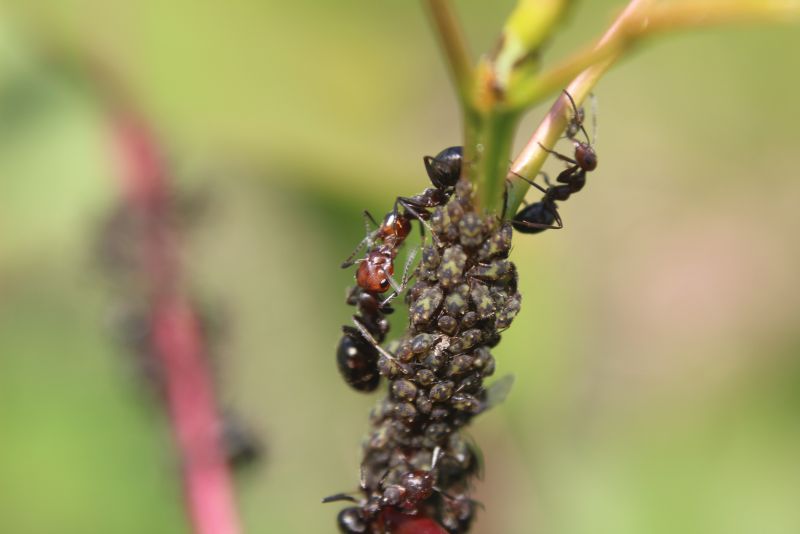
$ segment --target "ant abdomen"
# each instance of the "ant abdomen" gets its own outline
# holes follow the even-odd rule
[[[552,226],[556,220],[556,216],[554,212],[547,203],[541,202],[537,202],[527,206],[517,213],[512,221],[512,225],[514,229],[521,233],[534,234],[539,233]]]

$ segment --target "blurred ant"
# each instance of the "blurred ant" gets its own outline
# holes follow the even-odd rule
[[[575,145],[574,159],[547,148],[539,143],[540,148],[569,164],[568,168],[561,172],[556,178],[557,185],[551,183],[547,174],[541,172],[548,187],[546,190],[532,181],[518,174],[513,173],[543,193],[542,199],[538,202],[528,205],[515,215],[512,221],[512,226],[519,232],[532,234],[541,232],[548,228],[559,229],[563,228],[563,223],[557,209],[556,201],[565,201],[573,194],[579,192],[586,185],[586,173],[595,170],[598,163],[597,156],[587,133],[583,125],[585,114],[582,108],[577,107],[573,98],[565,89],[563,92],[569,100],[573,109],[573,116],[567,127],[566,135]],[[582,132],[586,138],[586,142],[574,139],[578,132]]]

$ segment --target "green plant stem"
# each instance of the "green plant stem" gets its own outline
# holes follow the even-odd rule
[[[467,163],[468,175],[473,182],[477,184],[476,204],[481,208],[499,214],[503,208],[503,197],[504,177],[507,171],[516,130],[520,114],[506,113],[499,112],[481,116],[479,125],[476,129],[474,140],[467,145],[467,151],[465,156]]]
[[[566,8],[572,0],[519,0],[514,10],[508,18],[504,26],[499,47],[494,56],[494,82],[500,91],[504,91],[509,83],[512,72],[524,71],[533,74],[538,70],[537,52],[555,29]]]
[[[670,4],[655,4],[650,0],[632,0],[593,49],[578,53],[553,69],[520,86],[519,91],[509,96],[509,106],[514,110],[522,110],[568,84],[567,89],[578,105],[582,103],[605,72],[632,47],[645,38],[666,31],[736,22],[775,21],[800,16],[800,1],[746,2],[724,3],[717,1]],[[508,174],[509,186],[507,216],[512,216],[518,208],[529,186],[516,175],[532,178],[539,172],[548,154],[540,145],[551,148],[566,127],[571,112],[568,100],[563,96],[558,98],[525,147],[514,161]]]
[[[457,93],[463,109],[469,109],[473,107],[472,100],[472,93],[474,86],[473,61],[469,52],[466,39],[461,26],[453,10],[449,0],[424,0],[431,20],[445,55]]]

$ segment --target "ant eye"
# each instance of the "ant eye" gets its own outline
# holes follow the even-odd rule
[[[388,279],[385,278],[380,281],[380,286],[382,289],[386,289],[389,287],[389,283]]]

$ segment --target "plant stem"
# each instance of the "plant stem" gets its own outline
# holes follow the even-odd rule
[[[162,368],[170,421],[181,462],[186,509],[195,534],[236,534],[240,531],[228,466],[220,447],[220,422],[206,350],[197,315],[182,289],[183,282],[181,268],[177,253],[177,236],[170,222],[170,198],[167,180],[168,174],[154,137],[135,113],[119,105],[112,107],[113,133],[120,152],[122,183],[125,202],[143,226],[143,261],[150,310],[151,342]]]
[[[578,106],[582,103],[605,72],[630,48],[645,38],[665,31],[735,22],[752,22],[758,20],[784,20],[792,16],[800,16],[800,1],[780,1],[756,3],[748,2],[723,3],[718,1],[697,3],[655,4],[650,0],[632,0],[617,18],[609,29],[592,49],[578,53],[560,65],[523,85],[509,99],[509,106],[514,109],[524,109],[567,84],[567,88]],[[565,130],[571,111],[569,101],[563,96],[558,98],[525,147],[513,162],[507,177],[510,182],[507,216],[514,216],[529,186],[515,174],[532,178],[539,172],[548,154],[539,146],[551,147]]]
[[[426,0],[425,4],[446,58],[457,93],[463,109],[472,108],[473,74],[473,61],[467,47],[467,42],[462,28],[453,10],[449,0]]]
[[[474,145],[474,159],[469,159],[472,153],[467,152],[468,161],[473,163],[468,167],[472,181],[477,184],[476,197],[475,201],[478,208],[499,214],[503,208],[503,194],[504,180],[513,147],[514,136],[519,118],[518,114],[495,112],[482,118],[481,127],[477,129]]]

